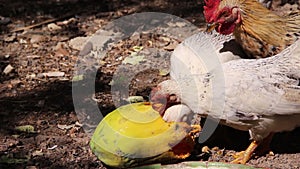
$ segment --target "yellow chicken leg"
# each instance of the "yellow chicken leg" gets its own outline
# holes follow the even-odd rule
[[[236,154],[235,153],[235,158],[237,158],[230,163],[239,164],[245,164],[251,157],[253,153],[258,146],[258,143],[256,141],[252,141],[251,143],[245,151],[240,152]]]

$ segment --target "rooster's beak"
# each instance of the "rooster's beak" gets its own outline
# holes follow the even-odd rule
[[[214,30],[219,24],[216,22],[212,23],[208,23],[207,25],[206,32],[210,32]]]
[[[151,103],[153,109],[157,111],[158,113],[159,111],[159,113],[163,118],[163,116],[165,112],[165,105],[161,103]]]

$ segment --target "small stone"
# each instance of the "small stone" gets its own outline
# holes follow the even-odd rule
[[[67,25],[73,22],[73,23],[77,21],[76,20],[75,18],[70,18],[70,19],[62,21],[63,22],[57,22],[57,25]]]
[[[61,77],[65,75],[65,74],[66,73],[62,72],[56,71],[58,72],[51,72],[43,73],[44,76],[49,77]]]
[[[41,42],[45,40],[45,36],[36,34],[34,35],[32,35],[30,41],[30,43],[36,43]]]
[[[34,48],[37,48],[41,46],[37,44],[32,44],[33,49]]]
[[[57,25],[53,23],[48,24],[47,26],[50,31],[55,31],[63,29],[62,28],[62,27]]]
[[[59,129],[66,130],[70,129],[76,126],[74,125],[76,124],[67,125],[63,124],[62,126],[62,124],[58,124],[57,126]]]
[[[12,41],[16,40],[16,34],[12,34],[11,36],[5,36],[4,39],[5,42],[14,42]]]
[[[6,25],[10,23],[11,23],[11,19],[7,17],[0,16],[0,25]]]
[[[67,44],[64,42],[58,42],[56,46],[53,47],[54,50],[60,50],[62,48],[66,48]]]
[[[37,76],[37,78],[43,78],[44,76],[44,74],[42,73],[38,73]]]
[[[21,44],[26,44],[28,42],[24,39],[20,39],[19,42]]]
[[[40,56],[38,55],[30,55],[25,57],[28,57],[26,58],[35,59],[40,58]]]
[[[38,150],[37,150],[32,153],[32,155],[33,157],[38,156],[42,156],[43,154],[42,149]],[[34,169],[37,167],[33,166],[28,166],[30,167],[26,167],[26,169]]]
[[[14,79],[10,81],[10,84],[14,86],[20,84],[22,81],[18,79]]]
[[[72,49],[81,50],[82,50],[87,41],[88,41],[89,37],[77,37],[72,39],[71,39],[68,44],[69,44],[69,45]]]
[[[36,74],[32,73],[34,74],[30,74],[26,75],[26,79],[32,79],[36,77]]]
[[[7,65],[3,71],[4,74],[8,74],[11,73],[14,68],[14,67],[9,64],[10,65]]]
[[[66,51],[66,45],[67,47],[66,43],[62,42],[57,42],[59,43],[55,46],[54,50],[56,50],[56,56],[69,56],[69,53],[67,49]]]
[[[130,96],[126,99],[124,99],[128,102],[131,103],[143,102],[144,100],[145,99],[141,96]]]
[[[70,79],[66,77],[63,77],[58,79],[61,81],[69,81]]]

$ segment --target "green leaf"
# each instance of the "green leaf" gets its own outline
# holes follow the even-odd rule
[[[141,96],[129,96],[126,100],[127,102],[132,103],[143,102],[144,100],[145,99]]]
[[[128,64],[135,65],[139,63],[140,63],[140,62],[145,60],[144,57],[144,55],[132,55],[127,57],[123,60],[122,64],[123,63],[124,64]]]
[[[72,78],[72,82],[80,81],[84,79],[82,78],[85,76],[81,75],[77,75]]]
[[[133,49],[135,52],[141,51],[143,48],[143,46],[134,46]]]
[[[10,157],[3,155],[5,156],[1,156],[0,159],[0,163],[9,164],[19,164],[27,162],[29,159],[27,158],[14,158]]]
[[[169,70],[165,69],[161,69],[160,71],[159,69],[159,75],[161,76],[165,76],[169,74]]]
[[[31,125],[22,125],[24,126],[19,126],[15,127],[15,130],[22,132],[29,133],[36,133],[36,131],[35,131],[33,126]]]

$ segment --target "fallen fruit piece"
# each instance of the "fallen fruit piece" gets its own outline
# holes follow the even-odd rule
[[[165,122],[157,111],[153,110],[150,103],[141,102],[122,106],[108,114],[100,123],[97,127],[90,141],[90,146],[94,154],[104,163],[110,166],[124,168],[145,164],[154,163],[165,161],[170,161],[178,159],[184,159],[189,156],[194,146],[194,139],[190,133],[194,128],[183,122]]]

